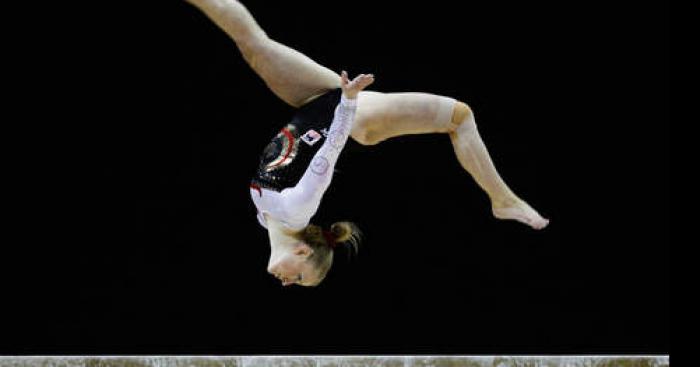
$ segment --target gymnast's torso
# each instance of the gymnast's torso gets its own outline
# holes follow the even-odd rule
[[[330,91],[301,107],[286,126],[281,129],[265,148],[261,154],[259,164],[250,182],[250,193],[257,210],[257,219],[262,226],[267,228],[266,215],[274,218],[290,229],[301,229],[306,226],[317,209],[321,198],[331,181],[334,167],[338,157],[347,140],[352,126],[357,100],[346,99],[342,94],[342,90],[338,88]]]

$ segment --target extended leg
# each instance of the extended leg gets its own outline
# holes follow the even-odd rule
[[[492,214],[499,219],[508,219],[517,220],[531,226],[536,229],[541,229],[548,225],[549,220],[545,219],[524,201],[515,195],[499,175],[479,134],[472,110],[465,104],[460,102],[456,105],[460,116],[455,122],[459,124],[455,130],[449,133],[454,149],[460,163],[472,176],[484,191],[489,195],[492,205]]]
[[[544,228],[549,221],[542,217],[524,201],[517,197],[505,183],[498,173],[478,132],[472,110],[464,102],[458,102],[451,98],[425,93],[381,93],[368,91],[360,93],[355,124],[351,136],[361,144],[372,145],[392,137],[408,134],[437,133],[448,133],[459,162],[462,166],[488,195],[491,200],[493,215],[500,219],[512,219],[520,221],[538,229]]]
[[[263,80],[273,93],[292,106],[299,107],[328,90],[340,87],[339,75],[327,68],[322,66],[303,54],[269,38],[250,13],[238,0],[187,0],[201,10],[233,39],[244,58],[249,65]]]

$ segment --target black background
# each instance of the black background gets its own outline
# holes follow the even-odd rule
[[[450,96],[470,104],[498,170],[515,192],[553,221],[540,233],[517,223],[492,219],[488,199],[458,163],[446,134],[408,135],[365,147],[351,140],[338,164],[338,171],[313,222],[326,226],[341,219],[357,222],[367,234],[361,256],[351,264],[338,261],[324,283],[317,288],[283,287],[265,272],[269,250],[266,232],[258,225],[247,185],[263,148],[295,111],[273,95],[245,63],[232,41],[200,12],[180,0],[94,4],[56,17],[59,29],[41,28],[41,35],[23,47],[38,52],[35,84],[20,92],[29,100],[12,122],[17,134],[6,136],[10,153],[6,181],[12,184],[3,259],[2,339],[0,353],[27,354],[307,354],[508,354],[669,353],[668,5],[663,3],[559,2],[361,2],[249,2],[245,3],[269,36],[304,53],[333,70],[376,74],[372,89],[385,92],[418,91]]]

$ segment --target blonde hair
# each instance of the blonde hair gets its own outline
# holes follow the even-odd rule
[[[319,279],[322,280],[326,275],[332,265],[333,259],[333,247],[327,240],[323,233],[324,231],[321,226],[313,224],[309,224],[305,228],[294,234],[295,238],[306,243],[314,250],[308,259],[319,272]],[[340,221],[332,224],[328,233],[331,238],[338,246],[343,245],[349,246],[349,250],[356,255],[359,250],[359,245],[363,237],[363,233],[355,223],[347,221]]]

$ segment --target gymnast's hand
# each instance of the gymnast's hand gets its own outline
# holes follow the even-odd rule
[[[374,82],[374,74],[361,74],[351,81],[348,79],[348,75],[346,71],[341,71],[341,86],[344,96],[349,99],[355,99],[358,93],[362,90]]]

